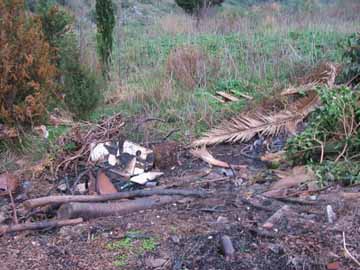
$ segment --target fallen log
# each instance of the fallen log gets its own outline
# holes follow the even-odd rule
[[[130,201],[114,203],[82,203],[74,202],[65,204],[60,207],[58,211],[58,218],[62,219],[77,218],[89,219],[108,216],[121,215],[141,210],[143,210],[174,202],[175,202],[183,198],[182,196],[155,196],[148,198],[143,198]]]
[[[83,222],[83,218],[78,218],[76,219],[71,219],[57,220],[45,221],[29,223],[15,224],[17,225],[0,226],[0,235],[7,233],[14,232],[16,232],[28,230],[37,230],[42,229],[59,227],[64,226],[75,225],[79,224]]]
[[[119,192],[111,194],[101,195],[81,195],[75,196],[71,195],[61,196],[52,196],[44,197],[33,199],[28,200],[24,202],[24,206],[28,209],[39,207],[51,204],[60,204],[74,202],[102,202],[114,200],[127,199],[138,197],[144,197],[156,195],[178,195],[185,196],[204,197],[210,194],[209,193],[199,190],[170,189],[156,189],[152,190],[138,190],[126,192]]]

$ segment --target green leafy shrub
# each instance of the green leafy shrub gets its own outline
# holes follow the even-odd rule
[[[336,162],[330,161],[326,161],[322,164],[312,164],[312,169],[316,175],[319,182],[321,186],[331,183],[335,181],[340,182],[344,185],[351,185],[356,183],[360,183],[360,163],[355,163],[351,161]]]
[[[96,0],[96,14],[97,34],[96,39],[97,37],[97,42],[98,52],[101,59],[104,76],[108,72],[109,68],[109,65],[111,61],[111,55],[113,47],[113,30],[115,26],[115,21],[114,8],[112,0]]]
[[[352,83],[354,85],[360,83],[360,33],[355,33],[357,34],[352,34],[347,40],[343,47],[345,51],[343,55],[344,66],[343,73],[343,81],[346,82],[353,80]]]
[[[288,141],[286,148],[288,157],[296,163],[307,164],[312,167],[322,185],[335,181],[339,181],[344,184],[352,184],[360,181],[360,155],[358,154],[360,150],[360,136],[358,135],[360,119],[360,108],[359,106],[360,98],[359,94],[346,87],[341,87],[343,88],[330,90],[326,88],[319,89],[319,93],[322,102],[322,106],[316,110],[310,120],[308,127],[300,134],[294,137]]]
[[[356,153],[360,148],[360,139],[356,132],[357,125],[360,121],[359,95],[348,88],[343,87],[339,89],[330,90],[326,88],[319,89],[319,93],[322,101],[322,106],[316,110],[310,120],[309,126],[300,134],[292,138],[287,145],[287,149],[289,156],[299,162],[307,162],[320,161],[321,157],[321,147],[324,152],[324,158],[331,160],[336,160],[345,147],[347,154]]]
[[[65,101],[70,111],[74,113],[78,118],[82,119],[87,118],[90,113],[96,108],[96,106],[101,99],[100,84],[98,80],[96,75],[79,64],[70,70],[70,71],[65,77],[64,81],[65,97]]]
[[[48,41],[55,49],[56,61],[56,65],[59,71],[59,81],[63,89],[65,96],[65,103],[70,111],[74,113],[77,118],[86,118],[95,108],[102,96],[100,90],[100,83],[97,75],[91,72],[80,63],[80,55],[76,33],[70,30],[74,19],[63,9],[47,0],[41,0],[38,7],[39,14],[43,27],[45,36]]]

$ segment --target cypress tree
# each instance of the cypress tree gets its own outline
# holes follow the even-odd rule
[[[112,0],[96,0],[96,13],[97,35],[97,43],[98,53],[100,57],[102,65],[103,74],[105,75],[109,71],[109,67],[111,62],[111,58],[110,57],[112,52],[113,44],[113,31],[115,24],[115,20],[114,9],[113,5]]]

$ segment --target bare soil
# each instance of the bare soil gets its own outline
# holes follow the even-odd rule
[[[186,150],[180,157],[180,165],[166,171],[165,176],[160,179],[160,187],[173,185],[185,188],[202,188],[212,192],[213,196],[201,199],[184,199],[178,203],[155,209],[137,212],[128,215],[91,220],[75,226],[41,231],[10,234],[0,237],[0,270],[45,269],[82,269],[86,270],[105,269],[168,269],[177,270],[194,269],[213,270],[218,269],[253,270],[344,269],[359,269],[355,262],[345,255],[343,244],[343,231],[345,235],[348,249],[358,259],[360,254],[360,211],[357,203],[343,201],[337,195],[344,187],[335,186],[315,194],[316,197],[302,197],[296,199],[302,201],[283,201],[261,197],[261,193],[267,189],[273,179],[267,168],[254,154],[244,154],[245,144],[221,145],[209,149],[218,158],[231,163],[248,165],[246,170],[235,171],[235,176],[226,177],[223,173],[230,173],[217,168],[210,168],[206,163],[193,158]],[[280,208],[287,203],[293,211],[291,215],[285,216],[271,229],[262,228],[262,224]],[[231,238],[235,251],[234,257],[226,258],[222,251],[220,238],[225,235]],[[46,195],[52,185],[43,180],[33,186],[32,196]],[[333,225],[327,222],[326,205],[331,205],[338,217]],[[121,246],[110,248],[111,244],[116,243],[125,239],[130,239],[130,246]],[[147,249],[141,248],[144,239],[149,239],[156,245]],[[245,178],[248,174],[255,176],[251,182]],[[352,191],[359,191],[360,187],[351,187]]]

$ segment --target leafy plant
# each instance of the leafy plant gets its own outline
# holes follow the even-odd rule
[[[75,113],[78,118],[83,119],[87,117],[95,108],[98,103],[101,99],[100,83],[98,81],[97,76],[85,67],[79,64],[68,70],[68,72],[64,79],[65,102],[70,110]]]
[[[351,185],[356,183],[360,183],[360,164],[355,162],[350,161],[336,162],[330,161],[326,161],[322,164],[311,164],[312,169],[316,175],[319,182],[322,186],[326,185],[335,181],[340,182],[344,185]]]
[[[360,33],[353,33],[348,39],[343,47],[345,51],[343,55],[344,67],[343,72],[343,76],[344,82],[351,81],[352,79],[352,85],[356,85],[356,84],[360,83]]]
[[[347,157],[351,158],[352,153],[354,156],[360,149],[360,139],[357,134],[358,124],[360,121],[359,95],[347,87],[343,87],[339,89],[330,90],[327,88],[322,88],[318,90],[322,104],[322,106],[315,111],[310,120],[310,124],[305,131],[289,140],[287,147],[287,151],[290,158],[302,163],[315,162],[321,162],[326,159],[334,161],[338,161],[343,157]]]

